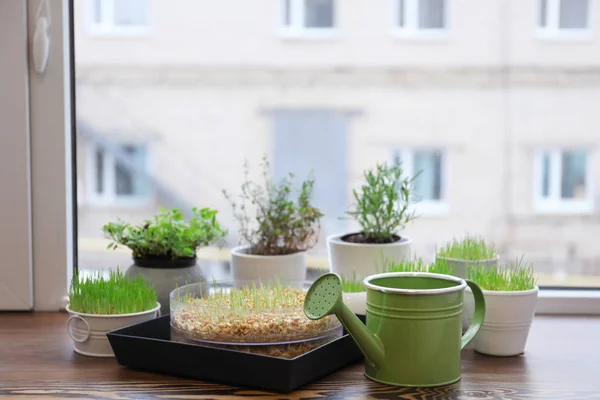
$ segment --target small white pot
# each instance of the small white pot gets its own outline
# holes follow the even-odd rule
[[[462,279],[466,279],[467,271],[467,266],[483,266],[487,268],[496,267],[498,263],[499,257],[496,257],[492,259],[482,260],[473,260],[469,261],[462,259],[451,258],[438,256],[436,254],[436,260],[445,260],[450,266],[454,268],[455,273],[454,275]],[[462,318],[462,323],[463,333],[468,328],[469,322],[466,312],[463,311]],[[473,302],[472,292],[464,292],[464,301],[467,301],[468,297]]]
[[[358,315],[365,316],[366,314],[366,291],[364,292],[346,293],[345,291],[343,294],[343,300],[345,304],[353,313]]]
[[[234,286],[239,287],[252,282],[260,283],[261,282],[266,283],[270,281],[275,281],[296,287],[297,286],[302,287],[306,278],[306,252],[300,252],[287,255],[275,256],[265,256],[248,254],[249,246],[246,245],[237,247],[231,250],[231,274]]]
[[[492,259],[482,260],[475,260],[469,261],[461,259],[452,258],[446,257],[436,256],[436,259],[441,260],[445,260],[449,265],[453,267],[455,271],[454,275],[462,279],[466,279],[467,267],[470,266],[483,266],[487,268],[497,266],[499,258],[497,257]]]
[[[347,278],[352,278],[355,272],[356,278],[361,280],[366,277],[374,274],[383,272],[382,269],[384,260],[397,262],[410,257],[411,242],[410,239],[404,237],[398,242],[383,244],[366,244],[346,242],[341,239],[344,234],[331,235],[327,239],[329,258],[331,271]]]
[[[82,355],[98,357],[114,357],[114,353],[106,335],[107,332],[153,319],[160,315],[161,304],[157,302],[157,306],[153,309],[137,313],[114,315],[103,315],[79,313],[71,310],[68,305],[66,309],[70,316],[67,321],[67,331],[73,342],[73,347],[74,351]]]
[[[483,290],[486,306],[485,320],[480,330],[474,340],[474,350],[480,353],[495,356],[515,356],[524,352],[530,328],[534,315],[539,289],[536,285],[534,289],[523,291],[493,291]],[[470,320],[473,313],[473,306],[472,293],[468,287],[465,291],[471,294],[465,301],[465,307]]]

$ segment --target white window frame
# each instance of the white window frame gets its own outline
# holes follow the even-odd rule
[[[585,199],[578,200],[568,199],[563,199],[560,197],[562,153],[571,150],[576,151],[585,149],[565,148],[546,148],[537,150],[534,158],[533,191],[533,199],[534,209],[537,213],[548,214],[589,214],[594,212],[594,157],[592,151],[586,151],[586,194]],[[542,197],[543,177],[543,159],[545,154],[550,154],[549,198]]]
[[[73,237],[73,209],[71,187],[71,121],[69,21],[69,0],[64,0],[47,1],[52,12],[51,49],[48,66],[44,76],[37,76],[29,66],[30,128],[23,130],[23,135],[31,135],[31,166],[33,260],[34,280],[34,309],[52,311],[64,307],[64,297],[67,290],[73,263],[72,253]],[[540,292],[536,314],[600,314],[600,290],[555,290],[545,289]],[[40,0],[28,0],[27,5],[29,37],[33,38],[35,15]],[[11,230],[16,228],[8,225],[0,225],[0,229]],[[12,96],[11,92],[0,92],[0,96]],[[28,219],[23,219],[22,224],[28,224]],[[27,24],[24,18],[22,24]]]
[[[444,28],[418,28],[418,4],[419,0],[404,0],[405,9],[404,13],[405,17],[405,25],[401,27],[399,24],[398,17],[400,13],[401,0],[390,0],[391,8],[391,29],[392,33],[395,37],[407,39],[407,38],[422,39],[447,39],[449,30],[450,20],[450,14],[449,10],[451,6],[451,0],[445,0],[444,15]]]
[[[402,167],[407,177],[413,177],[418,171],[414,171],[414,153],[417,151],[422,151],[439,152],[441,155],[441,169],[440,173],[441,181],[441,200],[421,200],[417,203],[409,207],[410,211],[415,211],[418,215],[431,216],[446,216],[450,213],[450,209],[448,201],[448,164],[446,151],[440,148],[418,147],[401,147],[392,152],[392,158],[399,157],[402,162]]]
[[[542,8],[543,0],[537,0],[536,14],[536,20],[535,25],[538,38],[552,40],[590,40],[593,36],[593,28],[592,26],[593,20],[592,16],[595,9],[595,0],[588,0],[588,6],[587,19],[586,28],[578,29],[563,29],[559,28],[559,20],[560,0],[547,0],[546,17],[546,26],[542,27],[539,20]]]
[[[333,26],[328,28],[307,27],[304,25],[305,5],[304,0],[289,0],[291,6],[290,15],[290,25],[286,25],[285,21],[286,17],[286,0],[279,0],[279,11],[278,15],[279,25],[279,35],[285,38],[321,39],[334,38],[338,36],[339,32],[339,24],[338,19],[340,0],[332,0],[333,6]]]
[[[104,152],[103,172],[104,180],[103,187],[106,194],[100,195],[96,192],[97,178],[95,160],[95,153],[98,148],[94,143],[88,143],[85,150],[86,152],[86,178],[85,203],[97,207],[140,207],[147,206],[153,202],[152,190],[149,188],[148,193],[141,195],[117,195],[115,189],[115,173],[117,161],[112,153],[108,151]],[[148,152],[146,156],[144,168],[149,172],[150,161]],[[136,142],[131,145],[138,145]]]
[[[86,12],[86,30],[90,35],[107,36],[146,36],[150,32],[148,19],[149,17],[149,8],[146,9],[146,24],[137,26],[126,26],[115,24],[114,17],[114,5],[117,0],[102,0],[102,15],[110,16],[111,20],[103,21],[100,23],[95,22],[95,12],[93,2],[95,0],[88,0],[85,2]]]

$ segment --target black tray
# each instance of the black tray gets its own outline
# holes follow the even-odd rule
[[[261,355],[176,342],[170,340],[170,316],[166,315],[152,320],[113,331],[107,334],[109,340],[119,364],[136,369],[162,373],[166,374],[256,388],[285,393],[290,392],[304,385],[363,359],[362,354],[350,336],[346,334],[340,338],[293,359],[283,359]]]

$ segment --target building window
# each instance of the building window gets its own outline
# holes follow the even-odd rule
[[[394,15],[393,25],[396,32],[403,35],[408,34],[420,34],[435,33],[439,34],[445,30],[447,26],[447,0],[393,0],[394,8],[393,17]]]
[[[444,214],[448,212],[448,207],[446,195],[446,167],[445,157],[442,151],[435,149],[404,149],[393,152],[393,162],[397,165],[401,165],[407,177],[411,177],[419,174],[414,183],[414,200],[418,203],[414,206],[419,213],[432,214],[440,213]]]
[[[88,0],[89,20],[89,31],[92,33],[110,33],[137,34],[146,33],[148,24],[148,0]]]
[[[87,192],[86,201],[98,205],[125,205],[129,203],[137,205],[147,202],[150,196],[149,187],[147,181],[147,148],[142,145],[125,145],[109,150],[92,144],[87,150]]]
[[[546,150],[538,153],[536,157],[535,174],[535,207],[538,212],[551,212],[584,213],[593,211],[593,198],[590,157],[585,150]]]
[[[589,20],[590,0],[539,0],[539,4],[538,25],[542,34],[549,35],[559,35],[580,34],[589,30]]]
[[[331,32],[335,27],[335,0],[282,0],[282,26],[285,33],[292,34],[307,34]]]

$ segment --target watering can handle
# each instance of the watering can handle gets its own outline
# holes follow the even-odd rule
[[[476,335],[480,329],[483,323],[485,316],[485,300],[482,292],[478,285],[473,282],[469,280],[464,280],[472,291],[474,298],[474,314],[469,327],[462,337],[461,342],[461,349],[463,349]]]

